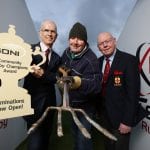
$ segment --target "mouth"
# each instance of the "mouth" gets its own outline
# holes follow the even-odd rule
[[[47,38],[48,41],[53,41],[55,39],[51,38]]]
[[[109,49],[105,49],[104,52],[107,53],[109,52]]]

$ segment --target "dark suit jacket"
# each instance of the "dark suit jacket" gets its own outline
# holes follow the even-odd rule
[[[137,111],[139,99],[140,87],[140,79],[138,67],[138,62],[135,57],[131,55],[121,51],[117,50],[113,61],[111,67],[108,79],[106,86],[105,104],[106,109],[108,117],[113,127],[113,128],[117,129],[118,128],[120,123],[123,123],[129,126],[133,126],[135,122],[135,116]],[[104,56],[103,56],[99,58],[100,65],[101,71],[104,58]]]
[[[34,115],[25,117],[25,119],[31,123],[34,123],[43,113],[47,107],[52,105],[55,106],[56,104],[56,100],[55,89],[54,85],[56,81],[56,74],[58,67],[60,64],[60,57],[53,51],[52,50],[51,59],[48,65],[49,66],[45,69],[45,72],[42,78],[36,78],[30,73],[25,77],[24,84],[24,88],[26,88],[31,96],[31,107],[34,108]],[[34,55],[33,58],[32,64],[38,64],[40,61],[41,63],[42,57],[39,55]],[[40,48],[40,43],[33,45],[32,46],[33,51],[34,51],[36,46],[39,46]],[[40,66],[44,68],[45,65]]]

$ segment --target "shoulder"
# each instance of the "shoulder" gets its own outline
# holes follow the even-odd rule
[[[138,68],[139,61],[137,57],[133,55],[126,52],[125,52],[118,50],[117,50],[115,58],[114,58],[117,63],[118,61],[118,64],[131,68],[135,67],[133,68],[135,68],[136,65]]]
[[[97,56],[96,55],[91,48],[88,48],[88,49],[85,54],[85,57],[91,59],[89,60],[97,59]]]
[[[104,56],[100,56],[98,59],[99,61],[103,61],[104,60]]]
[[[55,60],[59,62],[61,61],[61,57],[54,51],[52,49],[52,56],[51,56],[53,60]]]
[[[86,66],[87,68],[91,67],[97,69],[95,68],[99,68],[99,63],[98,59],[96,55],[93,51],[93,50],[89,48],[88,50],[81,60]]]
[[[121,57],[121,59],[130,60],[137,60],[136,56],[133,55],[129,53],[123,51],[117,50],[116,55],[117,56]]]
[[[68,55],[69,51],[69,47],[67,48],[66,48],[63,52],[62,56],[67,55]]]
[[[59,54],[55,51],[53,50],[52,49],[52,54],[55,55],[55,56],[60,58]]]
[[[61,57],[61,59],[66,60],[66,59],[70,59],[71,58],[70,53],[69,47],[65,49]]]
[[[116,54],[121,55],[119,56],[130,57],[135,58],[135,56],[131,54],[117,49]]]

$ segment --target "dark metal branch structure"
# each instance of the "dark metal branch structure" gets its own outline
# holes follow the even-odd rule
[[[69,104],[69,97],[68,93],[69,89],[69,82],[66,80],[62,80],[63,82],[63,102],[62,106],[57,107],[53,106],[48,107],[43,114],[40,119],[35,122],[28,131],[27,133],[29,134],[35,130],[42,122],[45,118],[50,110],[56,110],[58,111],[57,122],[57,134],[59,137],[63,136],[62,119],[62,111],[67,111],[71,113],[74,121],[75,123],[78,127],[82,134],[87,138],[91,138],[91,136],[90,134],[77,117],[76,112],[78,112],[82,113],[89,122],[90,123],[99,131],[107,137],[115,141],[117,140],[115,136],[111,134],[111,133],[101,126],[88,116],[84,110],[70,107]],[[63,77],[65,77],[67,76],[67,72],[63,70],[59,70],[63,73]]]

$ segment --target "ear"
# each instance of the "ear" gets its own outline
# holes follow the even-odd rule
[[[56,33],[56,40],[58,36],[58,33]]]
[[[37,33],[39,33],[39,37],[41,38],[41,33],[42,35],[41,30]]]

